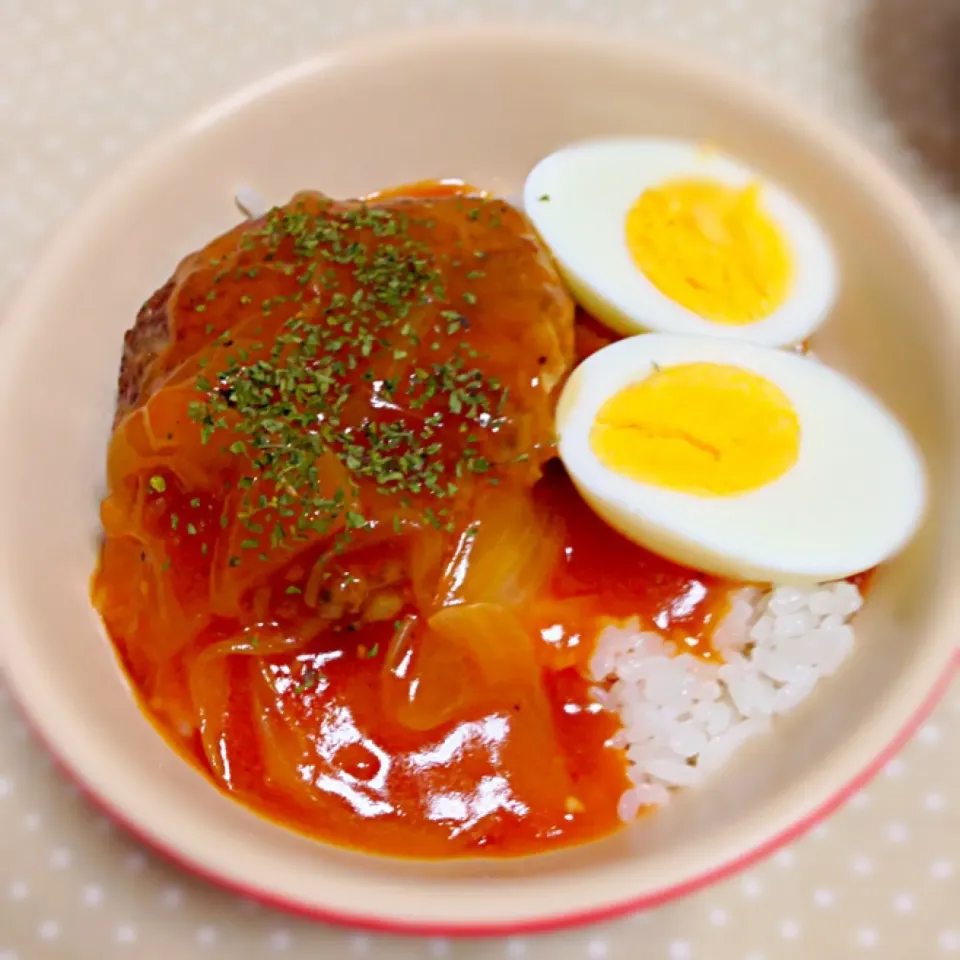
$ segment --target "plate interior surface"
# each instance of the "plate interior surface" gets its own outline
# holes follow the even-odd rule
[[[43,257],[7,316],[0,360],[0,441],[8,456],[0,478],[0,623],[9,677],[41,734],[82,784],[142,835],[206,875],[289,906],[347,920],[416,928],[491,930],[597,915],[630,902],[651,902],[729,868],[827,805],[897,737],[950,660],[957,601],[945,585],[956,581],[956,391],[948,366],[957,353],[957,303],[952,264],[911,200],[873,161],[843,137],[745,81],[671,51],[571,32],[489,27],[425,32],[374,40],[315,59],[238,94],[164,137],[120,172],[83,207]],[[815,344],[821,356],[865,381],[905,420],[928,458],[933,497],[927,526],[906,554],[884,571],[858,628],[859,647],[851,662],[773,733],[747,749],[713,781],[612,839],[568,852],[520,861],[425,864],[383,860],[326,847],[270,824],[222,796],[173,753],[138,712],[88,597],[97,548],[98,510],[122,339],[142,302],[168,278],[180,258],[239,220],[231,194],[245,184],[277,203],[306,187],[345,197],[424,178],[459,177],[507,196],[518,196],[526,172],[547,152],[580,138],[621,134],[675,135],[718,144],[787,186],[822,220],[840,258],[842,291],[834,319]]]

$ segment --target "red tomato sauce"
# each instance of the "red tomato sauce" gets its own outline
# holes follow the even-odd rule
[[[151,394],[117,423],[109,458],[110,493],[101,509],[106,536],[92,594],[147,716],[167,740],[223,790],[263,815],[325,842],[377,854],[430,859],[534,854],[603,837],[621,827],[616,804],[627,785],[624,757],[605,745],[619,724],[591,700],[587,664],[597,634],[607,620],[634,617],[708,658],[711,628],[724,611],[730,584],[671,563],[623,539],[587,508],[548,447],[533,442],[529,459],[498,474],[500,485],[490,490],[474,477],[453,499],[475,511],[466,527],[453,510],[449,534],[414,523],[428,501],[416,499],[398,533],[376,518],[343,556],[325,554],[320,540],[284,554],[282,528],[268,546],[267,531],[282,526],[264,494],[257,523],[238,530],[236,463],[215,443],[205,443],[192,413],[198,381],[230,369],[223,352],[242,349],[257,359],[296,307],[297,276],[282,250],[244,245],[240,228],[211,244],[178,282],[170,345],[153,361]],[[510,358],[527,421],[513,420],[484,438],[494,461],[519,436],[550,428],[552,413],[529,388],[541,375],[556,339],[546,329],[542,342]],[[507,237],[502,282],[492,257],[479,303],[505,315],[526,304],[514,284],[517,263],[532,271],[537,264]],[[452,180],[375,194],[371,201],[477,197],[475,189]],[[555,348],[582,357],[616,337],[580,312],[572,341]],[[443,582],[453,604],[428,616],[421,589]],[[250,537],[264,564],[234,561]],[[464,231],[444,234],[459,264]],[[337,476],[335,465],[319,468],[319,485]],[[238,322],[237,317],[264,303],[273,309]],[[459,421],[448,414],[438,429],[452,431]],[[356,388],[364,369],[343,375]],[[483,340],[478,314],[471,335]],[[231,405],[223,421],[240,416]],[[492,583],[500,600],[488,603]]]

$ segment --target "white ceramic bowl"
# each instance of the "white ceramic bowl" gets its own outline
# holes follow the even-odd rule
[[[139,836],[202,875],[255,896],[320,917],[388,929],[464,933],[538,929],[600,918],[667,900],[732,871],[797,834],[859,785],[906,736],[946,683],[960,611],[960,543],[958,539],[960,302],[955,265],[912,199],[867,153],[826,124],[753,84],[685,55],[607,37],[520,27],[469,27],[375,39],[323,56],[241,91],[153,143],[86,203],[39,261],[7,315],[0,345],[0,441],[7,463],[0,475],[0,633],[9,681],[40,734],[77,781]],[[865,380],[907,422],[930,462],[933,501],[928,523],[909,551],[882,573],[859,625],[859,652],[803,708],[742,754],[717,780],[614,838],[578,849],[524,861],[420,864],[384,860],[325,847],[265,821],[224,797],[170,750],[136,708],[87,594],[98,535],[98,507],[122,336],[143,300],[165,280],[180,257],[236,221],[231,192],[245,183],[278,201],[307,186],[346,196],[420,178],[456,176],[511,195],[540,156],[572,139],[618,132],[707,137],[776,177],[819,216],[839,251],[843,288],[835,318],[817,342],[822,356]]]

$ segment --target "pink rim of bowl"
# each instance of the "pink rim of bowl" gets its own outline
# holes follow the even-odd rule
[[[390,934],[473,937],[514,934],[538,934],[612,919],[636,911],[653,908],[736,874],[795,839],[833,812],[867,783],[906,744],[945,693],[960,665],[960,648],[948,658],[927,697],[887,746],[831,795],[785,827],[775,831],[740,854],[687,879],[647,893],[586,910],[542,915],[534,919],[510,921],[425,922],[386,920],[373,914],[329,910],[271,894],[269,890],[242,884],[175,849],[155,835],[146,824],[135,822],[88,782],[82,771],[74,767],[56,748],[22,699],[18,705],[31,727],[68,776],[93,803],[144,844],[191,873],[222,888],[297,915],[329,923]],[[334,65],[357,49],[402,42],[404,36],[432,31],[405,31],[398,36],[381,37],[347,45],[247,87],[156,138],[155,144],[203,127],[282,86],[287,80]],[[768,91],[759,91],[748,82],[738,80],[724,68],[700,63],[701,73],[711,71],[732,91],[739,89],[803,120],[808,132],[829,130],[826,125]],[[848,142],[848,147],[884,186],[909,202],[909,197],[868,154]],[[931,228],[928,245],[936,242]],[[631,41],[639,53],[643,44]],[[513,29],[492,27],[482,29]]]

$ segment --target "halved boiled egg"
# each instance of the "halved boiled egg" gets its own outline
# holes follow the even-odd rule
[[[622,334],[652,331],[710,335],[778,346],[800,343],[825,321],[837,296],[837,268],[831,244],[815,219],[793,197],[743,163],[714,150],[685,141],[650,138],[624,138],[582,142],[557,151],[540,161],[526,179],[523,202],[526,212],[550,250],[578,302],[599,319]]]
[[[926,473],[919,451],[897,419],[863,387],[814,359],[778,349],[709,337],[648,334],[617,341],[593,354],[575,369],[560,395],[557,417],[560,456],[580,494],[607,523],[626,537],[674,561],[705,571],[740,579],[767,582],[814,582],[849,576],[876,566],[901,550],[916,532],[926,506]]]

